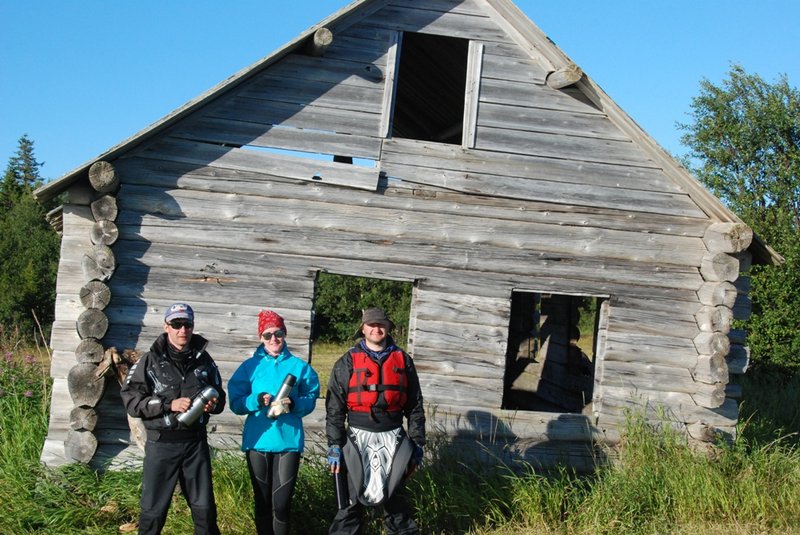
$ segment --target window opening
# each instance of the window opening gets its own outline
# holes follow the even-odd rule
[[[593,393],[599,319],[603,298],[515,291],[512,294],[503,401],[503,409],[555,412],[581,413],[590,408]]]
[[[391,134],[396,137],[461,145],[463,128],[469,42],[465,39],[409,32],[402,34],[400,56],[395,85],[395,92]]]
[[[362,309],[375,306],[383,308],[395,325],[392,335],[397,344],[408,351],[409,325],[411,309],[413,282],[334,274],[325,272],[318,272],[315,284],[310,359],[320,378],[321,393],[324,397],[333,365],[340,356],[357,342],[352,338],[360,323]]]

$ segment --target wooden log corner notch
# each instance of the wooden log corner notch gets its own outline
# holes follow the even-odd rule
[[[571,63],[555,71],[549,72],[545,80],[549,88],[556,89],[561,89],[572,85],[578,82],[583,76],[583,70],[574,63]]]
[[[326,51],[333,41],[333,33],[327,28],[318,28],[311,37],[310,36],[306,44],[306,53],[311,56],[316,57],[320,57],[324,55]]]
[[[90,166],[88,174],[90,183],[97,193],[113,193],[117,191],[119,186],[119,178],[113,165],[104,161],[97,161]]]

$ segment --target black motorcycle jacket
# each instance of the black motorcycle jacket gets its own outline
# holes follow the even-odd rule
[[[207,386],[212,386],[220,394],[212,414],[220,414],[224,409],[226,398],[217,366],[205,349],[209,342],[200,335],[193,335],[189,343],[191,351],[187,360],[180,367],[170,358],[167,347],[167,334],[163,333],[153,344],[149,352],[145,353],[131,368],[120,391],[121,398],[128,414],[142,419],[146,430],[192,430],[203,431],[209,419],[209,414],[205,413],[189,427],[178,421],[178,414],[169,409],[173,400],[183,397],[195,398]]]

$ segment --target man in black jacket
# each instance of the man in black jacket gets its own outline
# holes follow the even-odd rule
[[[394,326],[382,309],[368,308],[363,312],[361,325],[354,336],[364,338],[333,365],[326,398],[326,432],[328,444],[328,463],[332,472],[342,481],[340,474],[347,471],[347,481],[336,488],[347,488],[347,497],[337,495],[340,507],[329,530],[330,534],[353,535],[361,532],[361,506],[383,506],[386,530],[389,535],[406,535],[419,533],[403,491],[403,482],[422,462],[426,422],[419,380],[412,358],[395,344],[389,333]],[[402,425],[407,420],[407,432]]]
[[[139,534],[159,534],[163,528],[175,485],[179,483],[192,514],[195,534],[218,535],[217,514],[212,484],[211,463],[206,432],[209,415],[222,413],[225,403],[225,395],[217,366],[205,349],[208,343],[202,336],[194,334],[194,312],[187,303],[175,303],[165,312],[164,333],[157,338],[149,352],[145,353],[130,370],[120,393],[128,414],[141,418],[147,431],[143,472]]]

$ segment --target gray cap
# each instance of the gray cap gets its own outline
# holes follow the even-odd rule
[[[358,338],[362,335],[362,327],[366,324],[373,324],[375,323],[383,325],[389,332],[394,328],[394,324],[387,316],[383,309],[372,307],[373,308],[368,308],[363,311],[361,323],[353,336],[354,340]]]

